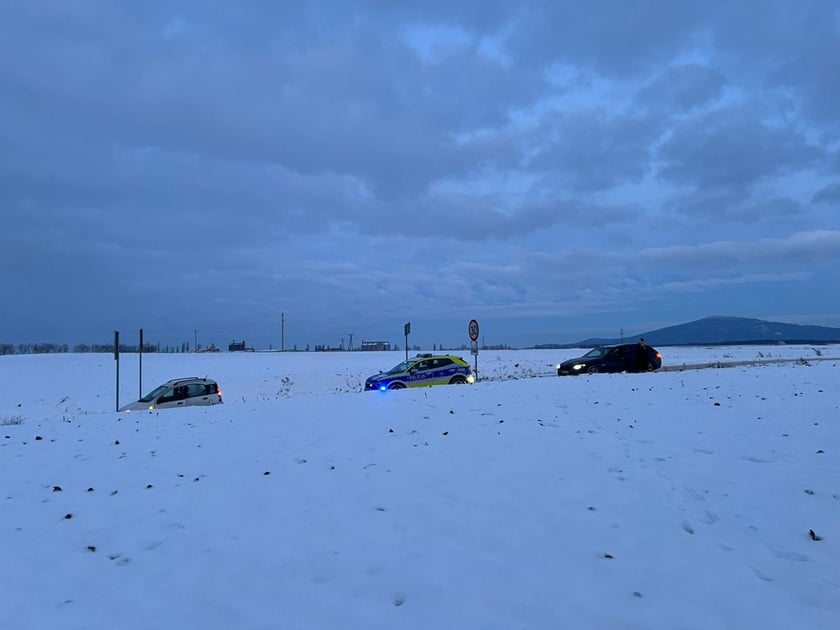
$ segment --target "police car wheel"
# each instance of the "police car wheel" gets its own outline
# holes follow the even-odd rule
[[[396,383],[392,383],[389,387],[390,390],[402,389],[406,387],[403,383],[395,382]]]
[[[466,384],[466,379],[462,376],[455,376],[450,380],[450,384],[454,384],[459,385]]]

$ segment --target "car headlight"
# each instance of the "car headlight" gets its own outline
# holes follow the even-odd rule
[[[472,384],[474,383],[475,379],[474,375],[471,374],[466,377],[467,383]]]
[[[579,363],[572,366],[573,371],[574,370],[579,370],[583,369],[586,365],[585,363]]]

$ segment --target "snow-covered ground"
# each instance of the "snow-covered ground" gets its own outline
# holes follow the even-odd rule
[[[582,351],[486,351],[479,354],[479,384],[363,394],[364,377],[400,362],[405,353],[275,353],[144,355],[143,393],[171,377],[211,375],[222,387],[225,405],[129,414],[115,413],[115,362],[110,355],[0,356],[0,622],[3,628],[423,628],[840,628],[840,363],[838,346],[662,348],[664,365],[793,358],[790,363],[657,373],[553,377],[555,364]],[[139,397],[137,356],[122,355],[120,403]]]

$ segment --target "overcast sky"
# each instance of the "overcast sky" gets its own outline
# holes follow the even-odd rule
[[[840,327],[840,5],[828,0],[699,1],[393,2],[32,1],[0,0],[0,342],[109,343],[116,328],[131,341],[143,326],[147,342],[221,344],[241,339],[256,347],[281,347],[281,313],[285,314],[285,347],[380,339],[403,344],[403,323],[412,322],[412,344],[468,344],[467,322],[476,317],[485,342],[520,346],[642,332],[711,315],[744,316]]]

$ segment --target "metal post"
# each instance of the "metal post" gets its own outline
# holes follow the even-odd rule
[[[143,354],[144,336],[142,327],[139,331],[139,388],[139,392],[138,399],[142,398],[143,394],[142,381],[142,358]]]
[[[197,352],[198,348],[197,343],[197,329],[194,329],[194,345],[193,352]]]
[[[474,319],[469,322],[468,331],[471,342],[471,353],[475,356],[474,362],[475,368],[474,370],[475,382],[479,381],[478,374],[477,360],[478,354],[478,340],[480,328],[477,320]]]
[[[115,330],[114,333],[114,357],[116,364],[116,411],[119,411],[119,381],[120,383],[119,374],[119,331]]]
[[[285,314],[281,312],[281,351],[285,351]]]

